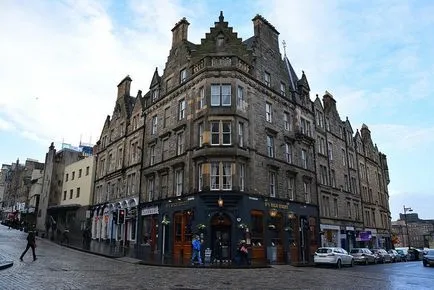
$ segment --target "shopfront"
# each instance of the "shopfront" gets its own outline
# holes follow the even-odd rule
[[[318,210],[316,206],[295,203],[282,200],[226,192],[222,194],[206,193],[165,200],[158,203],[147,203],[141,205],[141,228],[142,248],[146,245],[153,254],[153,260],[158,255],[162,263],[183,264],[190,263],[192,252],[192,241],[197,235],[202,242],[202,258],[206,250],[210,255],[210,263],[230,263],[235,257],[239,243],[243,241],[247,244],[252,263],[262,264],[267,263],[307,263],[313,261],[313,255],[318,246],[319,236]]]

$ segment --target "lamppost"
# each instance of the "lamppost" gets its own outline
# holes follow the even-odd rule
[[[410,207],[405,207],[405,204],[403,207],[404,213],[405,223],[407,235],[408,247],[410,250],[410,244],[411,246],[409,232],[408,227],[407,216],[407,212],[411,212],[414,210]]]

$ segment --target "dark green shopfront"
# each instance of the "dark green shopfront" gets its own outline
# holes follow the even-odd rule
[[[247,244],[249,251],[249,257],[252,264],[307,264],[313,261],[313,255],[318,246],[319,236],[318,206],[304,204],[260,196],[244,195],[237,192],[226,192],[219,194],[210,192],[168,199],[157,202],[142,203],[140,207],[141,223],[139,234],[140,240],[137,249],[137,257],[146,261],[159,264],[191,264],[192,247],[191,243],[193,238],[198,235],[202,242],[202,259],[207,263],[231,263],[235,257],[238,245],[242,240]]]

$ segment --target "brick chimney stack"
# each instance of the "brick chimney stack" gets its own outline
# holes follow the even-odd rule
[[[187,21],[185,17],[175,24],[174,28],[170,31],[172,31],[172,48],[176,46],[181,43],[183,42],[181,41],[187,40],[188,36],[188,27],[190,23]]]

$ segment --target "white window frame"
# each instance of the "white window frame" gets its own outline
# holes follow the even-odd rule
[[[211,142],[210,142],[212,146],[222,146],[220,145],[227,146],[232,145],[232,121],[220,120],[212,120],[210,122]],[[218,143],[213,142],[213,136],[216,136],[218,133]],[[216,124],[218,124],[218,132],[213,130],[215,127],[212,126]],[[224,131],[224,127],[228,124],[229,124],[229,131]],[[225,137],[229,136],[229,142],[224,142]]]
[[[221,190],[223,191],[228,190],[232,190],[232,184],[233,186],[232,177],[233,174],[232,169],[232,164],[231,162],[219,161],[214,161],[212,162],[211,162],[210,185],[210,189],[213,191]],[[215,180],[215,184],[213,184],[213,179]],[[229,169],[228,173],[225,169]]]
[[[245,172],[246,174],[245,170],[246,166],[244,163],[240,163],[239,166],[239,187],[240,191],[245,191]]]
[[[311,183],[310,183],[306,181],[304,181],[303,184],[304,188],[305,202],[306,203],[311,203]]]
[[[151,166],[155,164],[155,145],[151,145],[150,148],[150,154],[149,152],[150,158],[150,164],[149,162],[150,166]]]
[[[155,114],[152,118],[152,123],[151,134],[153,135],[157,134],[158,122],[158,116],[156,115]]]
[[[294,200],[295,196],[295,178],[292,176],[288,176],[287,179],[288,195],[288,197],[290,200]]]
[[[166,128],[167,127],[170,120],[170,107],[166,107],[164,110],[164,117],[163,124],[163,128]]]
[[[200,88],[199,89],[199,109],[203,109],[205,105],[205,89],[206,88],[202,87]]]
[[[290,116],[288,112],[284,112],[284,128],[286,131],[290,131],[290,121],[289,123]]]
[[[302,148],[301,153],[302,167],[305,169],[309,168],[308,167],[307,152],[304,148],[303,150]]]
[[[147,190],[148,194],[148,201],[151,202],[153,200],[155,192],[155,179],[153,177],[148,179],[148,186]]]
[[[184,132],[182,131],[177,133],[177,155],[182,155],[180,154],[184,153]]]
[[[285,143],[285,161],[290,164],[292,163],[292,149],[290,144],[289,143]]]
[[[178,120],[182,120],[185,119],[186,111],[186,102],[185,98],[178,100]]]
[[[211,84],[211,106],[215,107],[216,106],[222,106],[224,107],[231,106],[232,90],[231,85],[229,84]],[[218,98],[218,102],[216,102],[217,96]],[[218,89],[218,96],[217,93],[217,87]],[[225,98],[229,97],[227,100]]]
[[[274,141],[274,137],[270,135],[267,135],[267,139],[266,143],[267,147],[267,153],[268,157],[273,158],[275,157]]]
[[[198,191],[202,191],[203,189],[203,168],[204,164],[203,163],[199,163],[198,166]]]
[[[333,143],[329,141],[328,144],[327,148],[328,150],[328,156],[330,161],[333,161]]]
[[[286,87],[285,83],[281,82],[280,85],[280,91],[281,95],[286,96]]]
[[[276,172],[274,171],[269,171],[269,196],[272,197],[276,197]]]
[[[181,196],[183,192],[184,170],[182,169],[179,169],[175,170],[175,192],[176,196]]]
[[[244,88],[241,86],[237,86],[237,106],[240,108],[244,109]]]
[[[181,70],[180,73],[180,82],[181,84],[185,82],[186,82],[187,78],[187,69],[185,68]]]
[[[203,145],[204,139],[203,141],[204,137],[204,123],[202,122],[198,124],[198,135],[199,135],[198,137],[199,147],[202,147]]]
[[[266,85],[266,86],[270,87],[271,85],[271,77],[270,73],[266,72],[264,72],[264,81]]]
[[[244,123],[242,122],[238,122],[238,143],[239,147],[244,147]]]
[[[346,150],[343,148],[341,148],[342,156],[342,160],[343,166],[346,166]]]
[[[270,123],[272,123],[272,104],[270,102],[266,102],[265,107],[266,121]]]

